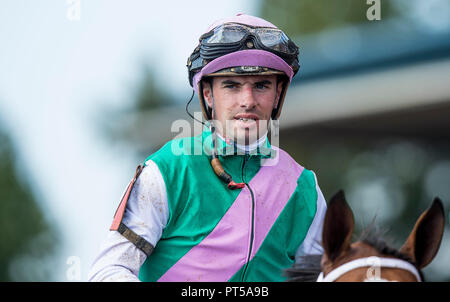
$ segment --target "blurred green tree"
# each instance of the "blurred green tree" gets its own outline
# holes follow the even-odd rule
[[[0,188],[1,192],[0,213],[0,281],[47,281],[50,276],[49,268],[42,265],[42,261],[52,254],[58,240],[55,232],[51,227],[31,190],[25,181],[25,177],[21,175],[17,167],[15,152],[10,137],[0,126]],[[16,261],[20,259],[25,261]]]
[[[96,119],[100,121],[102,134],[113,144],[120,146],[132,146],[131,148],[127,147],[139,161],[149,155],[156,148],[160,145],[154,145],[152,139],[148,137],[149,128],[160,127],[155,118],[162,109],[170,107],[180,103],[167,91],[166,87],[161,86],[164,82],[158,80],[156,70],[150,60],[140,65],[138,80],[131,85],[130,93],[130,101],[127,101],[127,107],[119,109],[115,108],[103,110]]]
[[[321,0],[265,0],[261,2],[259,16],[270,21],[286,32],[292,37],[309,34],[314,34],[327,29],[348,25],[357,24],[367,22],[366,12],[371,5],[366,4],[366,1],[356,0],[343,0],[339,1]],[[398,12],[390,2],[384,1],[381,6],[381,15],[384,20],[398,14]]]
[[[162,107],[169,106],[175,104],[175,100],[166,92],[166,89],[161,88],[156,76],[155,69],[149,64],[144,64],[142,68],[141,74],[141,80],[137,84],[136,91],[133,98],[135,100],[132,104],[132,108],[137,111],[141,111],[157,109]]]

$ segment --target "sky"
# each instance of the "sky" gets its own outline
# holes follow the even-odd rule
[[[240,13],[257,14],[257,1],[194,1],[175,1],[47,0],[32,1],[18,0],[5,0],[0,7],[0,118],[11,136],[16,149],[20,172],[32,190],[49,220],[54,223],[62,236],[60,259],[55,260],[53,281],[66,281],[71,256],[79,258],[81,282],[86,280],[90,266],[107,231],[123,192],[133,174],[137,164],[131,153],[112,148],[101,134],[94,118],[105,109],[125,107],[130,100],[130,92],[139,79],[142,64],[147,61],[157,67],[157,75],[163,82],[170,78],[169,92],[178,94],[190,91],[186,73],[186,61],[204,30],[215,20]]]

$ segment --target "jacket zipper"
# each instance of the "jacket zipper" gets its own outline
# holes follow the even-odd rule
[[[245,179],[245,176],[244,171],[245,165],[249,157],[249,153],[246,153],[244,157],[243,163],[242,166],[242,179],[245,184],[248,188],[250,192],[252,200],[251,209],[252,213],[251,226],[250,243],[247,258],[246,264],[245,264],[242,276],[241,281],[244,281],[246,273],[250,259],[252,251],[254,238],[254,214],[255,204],[253,192],[251,188]]]

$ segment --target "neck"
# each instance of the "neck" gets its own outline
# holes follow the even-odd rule
[[[217,132],[217,130],[216,130],[216,134],[220,139],[224,141],[228,144],[233,144],[240,150],[246,152],[250,152],[256,150],[257,148],[262,146],[266,141],[268,132],[265,133],[255,141],[249,144],[243,145],[244,144],[239,144],[232,139],[223,137],[220,133]],[[211,126],[210,129],[211,131]]]

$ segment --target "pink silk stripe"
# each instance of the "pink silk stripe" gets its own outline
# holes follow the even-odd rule
[[[201,241],[198,245],[194,247],[163,275],[158,281],[177,281],[181,282],[190,281],[215,282],[227,281],[246,263],[249,251],[251,237],[252,205],[251,195],[249,189],[245,187],[211,233]],[[270,159],[274,165],[267,162],[252,179],[249,184],[252,189],[255,201],[254,230],[254,239],[250,260],[256,254],[264,239],[296,188],[298,179],[303,170],[287,153],[273,146],[272,148],[278,150],[276,159]]]
[[[276,150],[279,157],[279,163],[274,166],[261,167],[258,179],[253,178],[249,184],[253,191],[255,200],[254,241],[250,260],[253,258],[276,220],[297,187],[297,181],[304,169],[284,151],[274,146],[271,147]]]

